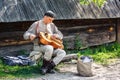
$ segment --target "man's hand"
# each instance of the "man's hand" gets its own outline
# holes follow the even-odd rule
[[[58,36],[55,34],[54,34],[50,37],[53,39],[57,38]]]
[[[36,35],[32,34],[31,33],[30,38],[31,41],[35,39],[36,37]]]

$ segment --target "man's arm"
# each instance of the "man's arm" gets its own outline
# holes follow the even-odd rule
[[[51,26],[54,26],[53,36],[55,36],[60,39],[63,39],[63,35],[59,29],[58,31],[58,29],[54,24]]]
[[[27,40],[28,39],[32,40],[35,39],[36,35],[36,28],[37,22],[34,22],[30,27],[24,34],[23,36],[25,40],[26,39]]]

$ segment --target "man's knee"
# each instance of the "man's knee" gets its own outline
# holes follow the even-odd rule
[[[38,51],[32,51],[29,56],[30,59],[31,57],[31,60],[35,61],[39,59],[40,57],[41,59],[42,53]]]
[[[54,50],[53,46],[49,45],[46,46],[46,51],[48,51],[53,52],[53,48]]]
[[[51,45],[47,45],[46,48],[44,55],[44,59],[48,60],[52,60],[51,59],[53,52],[53,47]]]
[[[60,54],[58,56],[62,57],[61,58],[65,57],[66,53],[64,50],[60,50]]]

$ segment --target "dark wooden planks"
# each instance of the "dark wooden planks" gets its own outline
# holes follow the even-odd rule
[[[76,37],[77,35],[82,43],[83,47],[98,45],[111,42],[116,41],[116,25],[117,23],[115,22],[120,22],[116,20],[118,19],[82,19],[84,20],[78,19],[72,19],[70,20],[57,20],[57,21],[55,20],[54,22],[62,32],[63,33],[65,37],[64,38],[64,42],[69,44],[66,44],[68,49],[74,49],[75,47],[75,43]],[[0,24],[1,28],[0,26],[0,46],[13,45],[17,45],[22,44],[31,43],[28,39],[26,42],[23,38],[23,34],[29,27],[33,22],[34,21],[29,21],[25,22],[20,22],[4,23]],[[111,32],[110,30],[111,26],[113,28]]]

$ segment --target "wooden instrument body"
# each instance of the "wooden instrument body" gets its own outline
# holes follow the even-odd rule
[[[52,38],[50,34],[41,32],[39,34],[40,39],[39,37],[40,44],[41,43],[47,45],[51,45],[55,48],[58,48],[63,49],[64,48],[62,40],[61,40],[57,38],[53,39],[55,38]]]

